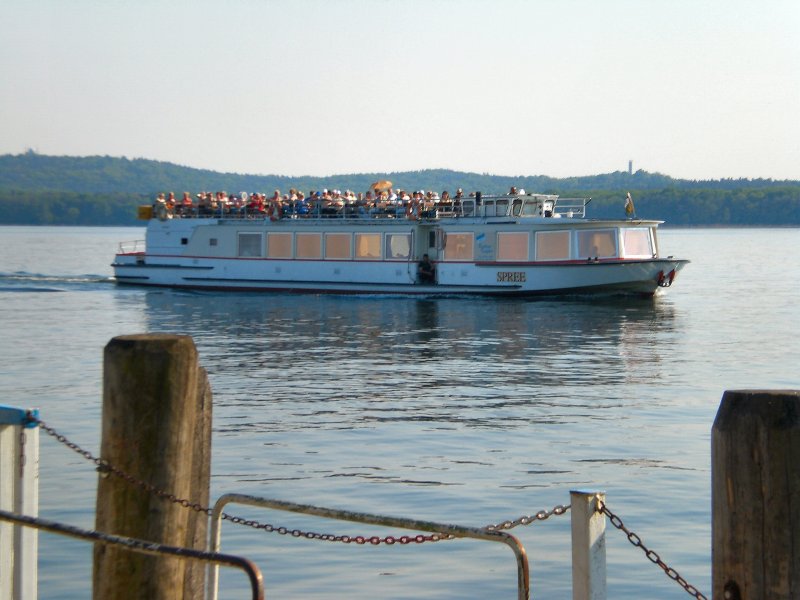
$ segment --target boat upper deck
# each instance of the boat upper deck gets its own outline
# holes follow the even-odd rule
[[[431,220],[467,218],[508,217],[513,218],[585,218],[587,205],[592,198],[560,198],[556,195],[539,194],[517,195],[483,195],[479,192],[473,196],[436,202],[403,200],[369,203],[357,200],[349,202],[322,201],[314,199],[297,201],[271,200],[260,203],[246,203],[245,198],[221,199],[212,205],[187,205],[159,200],[152,206],[140,206],[139,215],[140,219],[203,218],[244,219],[269,219],[274,221],[282,219],[388,219]]]

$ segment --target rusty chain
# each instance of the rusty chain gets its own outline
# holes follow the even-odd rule
[[[455,539],[454,535],[442,533],[428,535],[371,537],[324,534],[273,525],[232,515],[222,512],[221,518],[233,523],[293,537],[351,544],[388,545],[433,542]],[[213,509],[166,492],[147,482],[140,480],[117,468],[71,441],[29,412],[27,418],[27,423],[35,423],[48,434],[95,465],[102,476],[114,474],[134,486],[184,507],[213,516]],[[668,577],[677,583],[691,596],[699,600],[709,600],[697,588],[690,584],[673,568],[667,565],[654,550],[647,548],[638,535],[627,528],[619,517],[609,509],[603,501],[598,499],[598,512],[607,516],[614,527],[625,533],[629,542],[635,547],[641,548],[648,560],[660,567]],[[572,505],[557,505],[549,511],[541,510],[535,514],[484,526],[485,531],[501,531],[546,520],[550,517],[564,515]]]
[[[485,525],[484,529],[488,531],[497,531],[508,530],[521,525],[527,526],[537,521],[543,521],[554,515],[563,515],[570,509],[571,505],[558,505],[549,511],[542,510],[532,515],[522,516],[515,520],[511,521],[506,521],[496,524]]]
[[[662,569],[668,577],[677,583],[691,596],[700,600],[708,600],[706,596],[700,592],[697,588],[690,584],[673,568],[667,565],[654,550],[648,549],[637,534],[629,530],[618,516],[611,511],[603,501],[598,499],[598,511],[607,516],[614,527],[625,533],[630,543],[635,547],[641,548],[647,558]]]
[[[232,515],[222,512],[220,516],[233,524],[237,524],[293,537],[351,544],[388,545],[433,542],[456,539],[455,535],[444,533],[435,533],[430,535],[400,536],[372,537],[325,534],[278,526]],[[171,493],[164,491],[149,483],[138,479],[82,448],[30,413],[28,417],[29,422],[36,423],[41,429],[71,450],[95,464],[102,476],[112,474],[126,481],[130,484],[158,497],[205,514],[209,517],[213,515],[213,509],[178,497]],[[495,525],[489,525],[484,528],[488,531],[498,531],[545,520],[551,516],[564,514],[570,507],[558,505],[548,512],[543,510],[531,516],[523,516],[513,521],[505,521]]]
[[[325,534],[278,526],[221,512],[221,518],[232,523],[298,538],[363,545],[368,543],[372,545],[386,545],[433,542],[455,539],[454,535],[443,533],[435,533],[430,535],[402,536],[372,537]],[[112,474],[137,487],[158,497],[209,516],[213,516],[213,509],[178,497],[173,494],[160,489],[150,483],[140,480],[125,472],[77,445],[36,417],[29,415],[28,420],[38,424],[40,428],[58,441],[96,465],[98,471],[103,477]]]

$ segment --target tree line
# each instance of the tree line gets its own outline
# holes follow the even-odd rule
[[[631,190],[637,217],[665,221],[667,226],[800,226],[800,185],[795,187],[736,190]],[[137,218],[137,209],[139,205],[152,203],[153,195],[112,193],[97,194],[47,191],[43,192],[0,190],[0,225],[52,225],[133,226],[142,224]],[[589,218],[625,218],[623,192],[594,191],[580,196],[592,198],[586,210]]]
[[[562,178],[542,176],[500,176],[439,169],[386,173],[364,173],[324,177],[306,176],[248,175],[201,170],[158,161],[101,156],[89,157],[48,156],[27,152],[22,155],[0,155],[0,224],[49,225],[136,225],[136,206],[152,203],[157,193],[174,191],[179,198],[185,190],[194,194],[201,191],[262,192],[271,195],[276,188],[284,192],[293,187],[307,192],[327,188],[365,192],[377,179],[390,179],[395,187],[407,190],[448,190],[452,194],[460,187],[465,193],[480,191],[485,194],[504,194],[512,185],[527,191],[592,198],[587,215],[596,218],[624,218],[625,193],[631,192],[638,217],[662,220],[672,226],[800,226],[800,181],[730,179],[701,181],[681,180],[657,173],[620,171],[593,176]]]

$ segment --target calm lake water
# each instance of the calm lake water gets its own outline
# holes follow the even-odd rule
[[[351,510],[480,527],[569,503],[570,489],[605,490],[609,508],[693,585],[710,596],[710,430],[724,390],[744,388],[800,389],[796,358],[800,353],[800,268],[794,257],[800,245],[800,229],[666,229],[660,235],[663,251],[692,260],[666,295],[650,300],[432,300],[175,292],[115,286],[109,266],[118,242],[144,238],[139,228],[0,227],[0,404],[40,408],[42,420],[95,455],[99,448],[103,348],[112,337],[125,334],[162,331],[193,336],[214,393],[212,500],[230,491]],[[497,544],[463,540],[420,545],[367,547],[294,539],[225,524],[221,550],[253,558],[264,573],[268,598],[516,598],[516,573],[511,551]],[[93,529],[96,476],[91,464],[43,433],[41,440],[40,515],[77,526]],[[513,530],[529,551],[533,598],[571,598],[569,514]],[[682,598],[686,593],[609,525],[607,542],[609,598]],[[91,546],[81,542],[41,533],[39,598],[83,599],[91,596]],[[293,528],[343,535],[403,535],[408,533],[231,505],[227,512]],[[248,598],[249,588],[241,572],[223,569],[220,598]]]

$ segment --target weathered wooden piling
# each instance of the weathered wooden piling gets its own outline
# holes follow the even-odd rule
[[[112,466],[177,498],[208,507],[209,497],[211,436],[211,393],[206,372],[199,365],[196,349],[191,337],[165,334],[144,334],[115,337],[106,345],[104,355],[103,403],[101,457]],[[98,485],[95,527],[100,531],[171,545],[204,550],[206,546],[207,515],[161,497],[115,475],[101,474]],[[180,600],[203,597],[205,565],[177,558],[144,556],[122,549],[97,545],[94,552],[93,598]]]
[[[712,430],[712,570],[713,598],[723,600],[800,599],[800,391],[737,390],[724,393]]]

